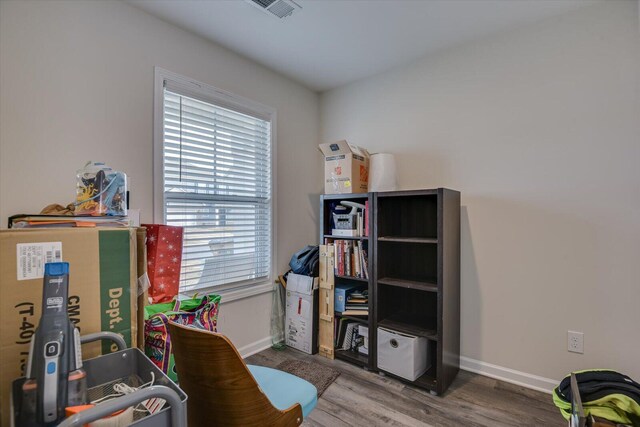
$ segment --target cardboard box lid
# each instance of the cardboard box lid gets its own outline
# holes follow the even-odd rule
[[[325,157],[340,155],[353,154],[366,158],[368,158],[369,154],[367,150],[363,148],[349,143],[345,139],[337,142],[331,143],[324,143],[319,145],[319,149]]]
[[[318,289],[318,277],[313,277],[291,273],[287,276],[287,291],[295,292],[308,295],[312,294],[314,290]]]

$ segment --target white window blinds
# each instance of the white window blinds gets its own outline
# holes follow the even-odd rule
[[[181,274],[181,291],[191,291],[201,288],[225,285],[243,285],[263,281],[270,278],[272,238],[271,124],[269,120],[230,109],[164,89],[163,121],[164,211],[166,225],[184,226],[184,244]]]

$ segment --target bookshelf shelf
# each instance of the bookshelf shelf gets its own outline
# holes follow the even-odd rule
[[[435,323],[435,318],[431,321],[427,320],[426,325],[428,326],[418,326],[396,318],[391,318],[387,319],[384,319],[377,322],[378,326],[382,327],[403,333],[416,336],[424,337],[433,341],[437,341],[438,339],[437,329]]]
[[[385,277],[378,279],[377,284],[379,284],[404,288],[422,290],[430,292],[438,292],[437,279],[434,278],[430,280],[426,281],[408,280],[399,278],[391,277]]]
[[[417,386],[431,390],[437,390],[437,376],[435,370],[435,364],[430,369],[417,379],[413,383]]]
[[[368,279],[361,278],[353,276],[344,276],[336,275],[335,278],[339,279],[352,280],[361,282],[366,283],[370,282],[369,281]]]
[[[367,355],[365,355],[349,350],[335,350],[335,357],[364,367],[368,366],[369,359]]]
[[[356,237],[350,236],[338,236],[329,234],[325,234],[323,237],[328,239],[343,240],[368,240],[369,238],[365,236]]]
[[[424,389],[436,391],[437,389],[437,381],[436,366],[432,365],[424,374],[412,382],[393,374],[385,372],[385,375],[407,382],[416,386]]]
[[[369,322],[368,316],[359,316],[343,315],[339,312],[335,312],[335,317],[340,318],[344,318],[348,319],[364,324],[368,324]]]
[[[383,236],[376,239],[380,242],[386,242],[409,243],[413,243],[434,244],[438,244],[438,238],[418,237],[412,237],[390,236]]]

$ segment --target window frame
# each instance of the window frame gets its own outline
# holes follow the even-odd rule
[[[276,238],[277,221],[276,202],[277,189],[276,184],[276,143],[277,139],[276,134],[277,113],[275,109],[257,102],[228,92],[207,84],[199,82],[169,71],[159,67],[154,67],[153,154],[153,223],[165,224],[164,169],[164,95],[165,81],[173,88],[176,88],[182,95],[189,96],[229,109],[270,121],[271,125],[270,146],[271,168],[270,172],[271,188],[270,208],[271,212],[270,248],[271,252],[268,278],[261,280],[253,281],[249,283],[234,283],[200,288],[196,291],[201,294],[210,293],[223,294],[226,302],[233,300],[272,291],[275,278],[276,258],[277,251]]]

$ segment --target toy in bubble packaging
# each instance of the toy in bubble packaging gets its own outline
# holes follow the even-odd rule
[[[77,171],[77,191],[74,215],[111,216],[125,216],[127,212],[126,194],[127,188],[127,181],[125,172],[115,171],[104,163],[88,161],[83,169]]]

